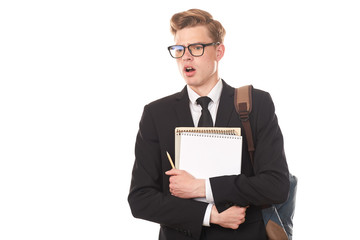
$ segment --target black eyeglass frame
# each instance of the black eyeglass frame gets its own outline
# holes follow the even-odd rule
[[[216,45],[220,45],[220,42],[214,42],[212,43],[205,44],[199,43],[189,44],[187,47],[182,45],[172,45],[168,47],[168,50],[171,56],[172,57],[176,59],[183,57],[183,56],[185,53],[185,49],[187,48],[190,54],[195,57],[199,57],[203,55],[205,51],[205,47],[210,46]],[[184,48],[182,55],[178,57],[174,57],[171,53],[171,50],[169,49],[176,46],[180,46]],[[197,46],[195,45],[201,45],[203,48],[202,54],[200,55],[194,55],[190,49],[189,47],[193,46]]]

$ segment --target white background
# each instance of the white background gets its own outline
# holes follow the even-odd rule
[[[0,2],[0,239],[122,239],[128,235],[132,239],[157,239],[158,228],[156,224],[133,218],[126,201],[130,183],[135,139],[143,107],[146,103],[181,90],[185,84],[178,73],[175,61],[168,54],[166,47],[174,43],[169,28],[169,19],[174,13],[192,8],[200,8],[208,11],[223,24],[227,31],[225,41],[226,53],[220,64],[221,77],[234,87],[252,83],[255,87],[271,92],[285,140],[285,148],[290,169],[299,179],[297,206],[294,221],[294,239],[354,239],[358,233],[357,223],[359,212],[358,170],[359,100],[358,84],[360,79],[360,9],[357,1],[306,0],[298,1],[147,1],[82,1],[78,0],[48,1],[14,1]]]

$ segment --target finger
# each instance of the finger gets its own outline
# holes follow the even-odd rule
[[[239,228],[239,225],[242,223],[238,224],[233,224],[229,226],[231,229],[235,230]]]
[[[179,175],[181,172],[181,170],[176,169],[172,169],[170,170],[165,172],[166,175],[174,176],[175,175]]]
[[[177,184],[179,182],[179,178],[178,175],[170,175],[169,182],[171,184]]]

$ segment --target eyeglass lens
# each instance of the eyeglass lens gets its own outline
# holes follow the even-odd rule
[[[185,49],[186,47],[179,45],[174,45],[176,46],[172,46],[169,48],[171,55],[175,58],[179,58],[183,56],[185,51]],[[195,56],[199,56],[203,55],[204,48],[203,46],[198,44],[193,44],[195,45],[190,45],[187,47],[191,55]]]

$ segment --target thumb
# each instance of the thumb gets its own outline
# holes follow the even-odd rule
[[[179,173],[180,172],[176,169],[172,169],[170,170],[165,172],[166,175],[178,175]]]
[[[170,170],[165,172],[166,175],[173,175],[174,173],[173,174],[173,169]]]

